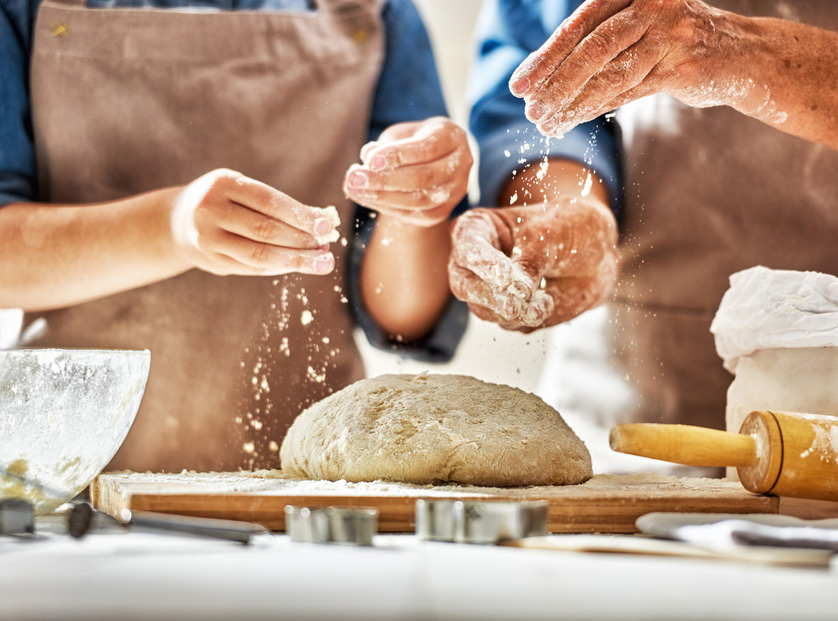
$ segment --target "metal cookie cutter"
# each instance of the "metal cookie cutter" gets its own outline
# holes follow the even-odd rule
[[[34,508],[32,503],[22,499],[11,498],[0,500],[0,535],[30,535],[35,534]]]
[[[0,535],[11,535],[15,536],[35,534],[34,503],[26,499],[13,497],[9,498],[0,498]],[[60,499],[62,502],[67,499],[67,494],[61,492],[0,466],[0,478],[12,479],[31,488],[37,489],[40,493]]]
[[[377,529],[378,510],[373,508],[344,508],[340,507],[312,508],[287,505],[285,509],[286,531],[292,541],[310,543],[334,543],[364,546],[371,546]]]
[[[466,543],[491,543],[537,536],[544,536],[548,534],[547,523],[548,503],[544,501],[528,501],[516,502],[494,501],[427,500],[421,499],[416,501],[416,534],[421,540]]]

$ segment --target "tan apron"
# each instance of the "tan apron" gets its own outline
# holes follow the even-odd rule
[[[755,265],[838,274],[838,152],[790,136],[727,108],[692,109],[666,96],[654,96],[625,107],[616,114],[623,132],[626,201],[622,248],[624,263],[611,323],[617,356],[642,396],[636,419],[654,422],[678,422],[724,428],[725,395],[732,378],[721,366],[709,327],[732,273]],[[838,31],[838,4],[831,0],[796,0],[792,2],[768,2],[764,0],[718,0],[710,3],[741,14],[781,17]]]
[[[315,13],[189,11],[145,9],[87,9],[76,0],[45,1],[37,17],[31,73],[33,117],[43,201],[78,203],[112,200],[161,187],[184,184],[213,169],[225,166],[271,185],[308,205],[339,207],[343,237],[351,237],[354,207],[342,197],[342,177],[367,137],[372,97],[383,57],[382,0],[318,0]],[[331,276],[217,277],[196,269],[166,281],[68,309],[46,313],[48,329],[39,346],[150,349],[152,362],[148,386],[137,420],[109,468],[158,471],[211,470],[278,467],[277,449],[290,422],[304,407],[363,376],[346,297],[344,246],[333,244],[338,267]]]

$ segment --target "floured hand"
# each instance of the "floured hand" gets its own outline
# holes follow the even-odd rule
[[[667,93],[692,106],[699,107],[730,105],[757,118],[768,120],[778,113],[766,86],[752,81],[746,59],[739,50],[744,37],[730,14],[716,9],[698,0],[589,0],[566,20],[547,42],[520,65],[510,81],[510,91],[526,100],[526,115],[544,135],[561,136],[578,124],[588,121],[629,102],[656,93]]]
[[[567,200],[529,206],[472,210],[457,219],[452,232],[453,251],[449,265],[449,283],[455,296],[468,303],[473,313],[482,319],[494,322],[506,329],[528,332],[566,321],[604,301],[611,292],[617,277],[616,226],[612,213],[595,201]]]
[[[455,123],[444,117],[434,117],[424,121],[395,124],[384,131],[378,141],[369,143],[361,151],[362,164],[353,165],[347,172],[344,185],[346,195],[359,204],[414,225],[428,227],[444,222],[467,193],[469,174],[473,161],[465,132]]]
[[[173,238],[194,267],[219,275],[275,275],[297,272],[313,274],[325,274],[334,270],[335,260],[328,248],[328,242],[336,239],[336,228],[339,221],[335,207],[323,209],[304,205],[278,190],[233,171],[220,169],[206,174],[185,187],[178,195],[173,206],[171,222]]]

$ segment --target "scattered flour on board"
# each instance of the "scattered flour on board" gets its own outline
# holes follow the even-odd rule
[[[537,495],[540,490],[555,493],[556,487],[550,486],[542,487],[506,488],[451,484],[433,485],[419,485],[386,481],[361,482],[309,480],[286,476],[280,470],[260,470],[222,473],[183,471],[178,474],[148,473],[115,473],[108,476],[131,482],[133,489],[139,489],[147,483],[150,491],[159,491],[159,485],[164,482],[168,493],[189,493],[202,492],[301,496],[418,497],[487,498],[519,494],[526,497]],[[641,489],[646,494],[651,488],[662,493],[681,492],[693,495],[728,493],[741,494],[741,486],[737,483],[720,479],[683,478],[655,473],[639,473],[626,475],[596,475],[586,482],[578,485],[560,486],[563,494],[584,494],[601,489],[627,499],[633,499]]]

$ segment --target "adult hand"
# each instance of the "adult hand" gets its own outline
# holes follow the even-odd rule
[[[510,91],[526,100],[526,115],[546,135],[562,135],[580,123],[588,121],[629,102],[654,93],[668,93],[686,104],[697,107],[730,105],[764,120],[777,113],[766,86],[758,85],[749,77],[748,59],[739,50],[737,42],[742,36],[730,14],[711,7],[699,0],[589,0],[570,16],[545,44],[522,63],[510,79]]]
[[[365,145],[361,152],[362,164],[355,164],[347,172],[344,184],[345,194],[357,203],[410,224],[427,228],[445,221],[467,193],[469,174],[473,161],[465,132],[451,120],[443,117],[434,117],[423,121],[400,123],[387,128],[378,140]]]
[[[506,329],[527,332],[561,323],[604,301],[610,293],[617,278],[616,227],[613,214],[596,201],[577,199],[536,205],[473,210],[456,219],[452,234],[453,251],[449,265],[449,283],[455,296],[468,303],[473,313],[482,319],[494,322]]]
[[[171,220],[172,232],[176,243],[193,266],[218,275],[277,275],[295,272],[324,275],[334,270],[335,260],[328,248],[328,241],[334,240],[337,215],[334,210],[306,206],[277,190],[234,171],[221,169],[210,172],[191,183],[176,196]]]

